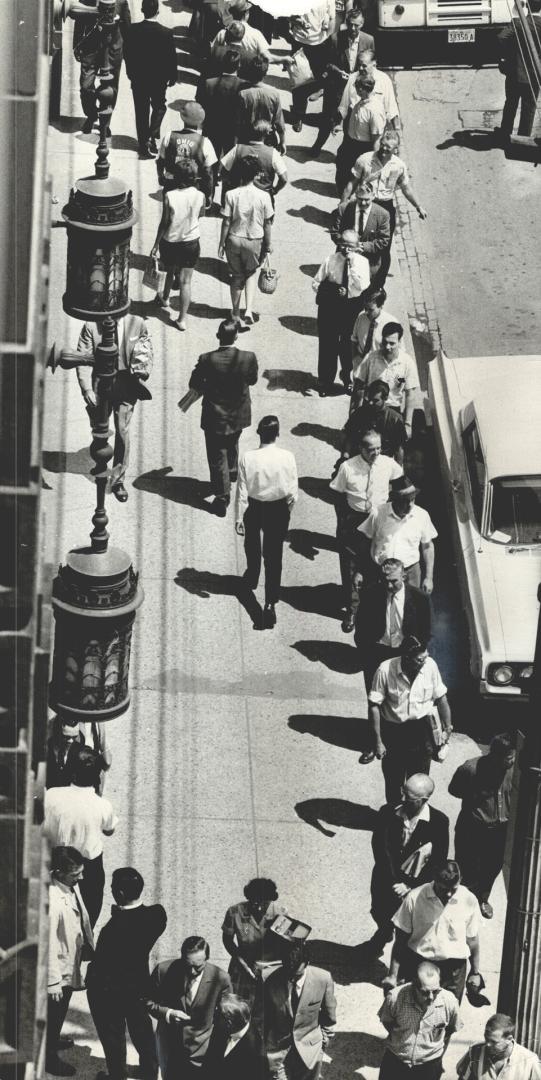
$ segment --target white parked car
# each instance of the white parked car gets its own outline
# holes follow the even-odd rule
[[[541,579],[541,356],[465,357],[453,360],[440,353],[429,365],[429,403],[450,511],[462,599],[470,630],[470,668],[483,696],[525,698],[532,671],[539,607],[537,592]]]

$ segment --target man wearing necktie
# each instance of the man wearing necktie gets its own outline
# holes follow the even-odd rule
[[[292,945],[284,960],[283,966],[267,977],[263,989],[263,1036],[270,1077],[274,1080],[318,1080],[321,1070],[322,1054],[332,1035],[331,1028],[336,1024],[336,1005],[333,982],[329,973],[308,963],[303,944]]]
[[[372,288],[377,288],[383,252],[389,248],[391,240],[389,212],[374,202],[374,189],[370,183],[363,183],[358,186],[353,196],[348,200],[343,200],[333,213],[331,234],[334,240],[346,229],[352,229],[357,233],[360,243],[359,250],[361,254],[368,258],[370,269],[370,280]]]
[[[367,693],[371,690],[374,673],[383,661],[399,655],[404,637],[412,636],[425,643],[429,640],[431,633],[431,610],[429,597],[418,588],[406,583],[403,562],[394,558],[388,558],[380,565],[380,581],[361,590],[355,625],[355,642],[359,651],[364,674]]]
[[[370,270],[368,261],[359,250],[359,238],[353,229],[347,229],[336,239],[337,250],[322,262],[312,284],[316,292],[318,335],[319,344],[318,369],[319,395],[324,397],[333,392],[338,362],[340,358],[340,376],[347,394],[351,392],[351,335],[354,323],[363,304],[370,281]]]
[[[231,982],[228,974],[208,961],[209,953],[208,942],[196,934],[183,941],[180,959],[159,963],[152,974],[152,985],[146,1002],[149,1014],[158,1020],[156,1035],[159,1063],[163,1080],[195,1080],[203,1075],[202,1070],[213,1030],[216,1011],[224,995],[231,991]]]

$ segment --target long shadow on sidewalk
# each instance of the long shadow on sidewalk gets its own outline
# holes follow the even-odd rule
[[[364,719],[345,717],[333,715],[305,714],[292,714],[288,720],[288,727],[302,734],[310,734],[331,745],[359,752],[368,747],[368,721]]]
[[[333,618],[342,621],[343,613],[341,609],[342,598],[342,591],[341,586],[329,583],[315,586],[282,586],[280,593],[280,600],[299,611]]]
[[[205,501],[205,497],[211,494],[213,489],[209,481],[201,481],[195,478],[170,475],[173,467],[167,466],[159,469],[155,469],[141,475],[134,480],[133,485],[136,489],[159,495],[174,502],[189,506],[213,514],[212,506]]]
[[[330,971],[335,982],[341,985],[349,985],[353,983],[370,983],[380,988],[383,977],[387,972],[386,967],[378,960],[368,960],[363,953],[362,946],[348,946],[335,942],[322,939],[308,940],[307,951],[309,961]]]
[[[235,597],[253,621],[254,629],[262,629],[262,621],[263,611],[253,592],[244,585],[242,578],[235,575],[222,575],[204,571],[199,571],[194,568],[183,568],[177,572],[174,583],[192,594],[204,599],[210,599],[213,595]]]
[[[268,379],[268,384],[267,388],[269,391],[282,390],[299,393],[304,396],[311,396],[311,392],[317,389],[317,381],[314,375],[306,371],[286,369],[266,369],[263,373],[263,378]]]
[[[339,827],[343,827],[358,830],[373,831],[377,818],[377,813],[371,806],[356,804],[348,800],[337,798],[314,798],[296,804],[295,811],[301,819],[328,837],[335,837],[336,831],[323,827],[322,822]]]
[[[338,553],[338,545],[335,537],[320,533],[304,529],[292,529],[288,531],[287,539],[292,551],[302,556],[310,561],[314,561],[316,557],[322,549]]]
[[[353,646],[331,641],[309,640],[295,642],[290,646],[311,662],[319,662],[323,664],[330,670],[342,674],[358,674],[361,670],[360,657],[357,649]]]
[[[300,437],[313,437],[329,445],[337,451],[341,450],[341,432],[339,429],[328,427],[324,425],[307,422],[301,422],[291,429],[291,434]]]

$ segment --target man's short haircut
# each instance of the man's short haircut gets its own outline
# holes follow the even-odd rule
[[[397,333],[400,341],[403,336],[404,331],[403,327],[400,323],[396,322],[390,322],[386,323],[382,330],[382,337],[385,338],[390,336]]]
[[[272,124],[267,120],[263,119],[259,119],[254,122],[250,133],[252,138],[259,140],[265,140],[272,130]]]
[[[346,17],[346,24],[350,24],[360,18],[362,18],[364,25],[365,18],[364,13],[361,9],[357,8],[353,8],[347,12]]]
[[[420,641],[417,637],[411,635],[404,638],[401,646],[400,653],[401,657],[411,657],[426,650],[426,645]]]
[[[461,883],[461,873],[459,865],[455,860],[447,860],[439,867],[434,876],[434,881],[448,888],[453,888]]]
[[[251,1016],[251,1010],[249,1005],[245,1000],[234,994],[232,993],[223,995],[218,1005],[218,1012],[221,1018],[228,1021],[228,1030],[232,1033],[238,1032],[250,1022]]]
[[[238,333],[238,325],[236,321],[229,319],[221,322],[218,328],[217,335],[220,342],[224,344],[230,344],[236,340]]]
[[[141,8],[143,16],[152,18],[158,14],[159,10],[159,0],[142,0]]]
[[[269,65],[269,60],[264,56],[259,54],[252,57],[245,65],[243,70],[243,74],[247,81],[253,83],[258,83],[262,81],[268,73]]]
[[[390,139],[395,145],[399,145],[400,141],[400,135],[395,129],[391,128],[386,128],[380,139]]]
[[[375,86],[375,82],[374,78],[370,75],[366,74],[359,74],[357,80],[356,85],[361,87],[364,90],[368,92],[372,92]]]
[[[188,160],[177,163],[174,167],[173,175],[175,185],[182,189],[187,188],[194,185],[195,181],[198,176],[198,168],[197,163],[193,160]]]
[[[233,21],[226,30],[225,37],[225,44],[233,43],[237,43],[241,42],[245,34],[246,27],[245,22]]]
[[[246,185],[253,181],[257,175],[261,172],[261,164],[258,158],[254,155],[247,155],[239,160],[237,166],[237,173],[240,183]]]
[[[57,846],[52,850],[51,859],[51,872],[69,873],[84,865],[84,859],[80,852],[72,846]]]
[[[370,47],[366,47],[359,52],[358,56],[359,60],[360,58],[369,56],[371,61],[375,61],[375,50]]]
[[[71,782],[78,786],[85,787],[94,787],[97,783],[99,778],[101,757],[99,753],[86,745],[76,746],[76,753],[73,758],[72,765],[70,772],[71,776]]]
[[[206,940],[201,935],[192,935],[184,940],[181,946],[181,957],[184,959],[190,954],[200,951],[204,951],[207,960],[210,954],[210,948]]]
[[[389,396],[390,392],[389,384],[382,380],[377,379],[370,383],[366,391],[367,395],[371,397],[377,393],[382,394],[382,395],[386,401]]]
[[[374,195],[374,188],[373,184],[369,181],[365,180],[357,186],[355,194],[358,195],[364,192],[371,195]]]
[[[430,961],[425,960],[420,962],[416,969],[414,980],[420,986],[420,980],[422,975],[426,975],[430,977],[437,975],[439,982],[441,978],[441,974],[438,965]]]
[[[277,900],[279,895],[277,889],[276,884],[272,879],[266,878],[252,878],[244,888],[244,896],[248,901],[261,902],[269,902]]]
[[[227,49],[224,54],[220,65],[223,73],[230,73],[235,71],[238,69],[240,62],[240,54],[237,50]]]
[[[388,570],[392,572],[400,570],[404,571],[404,565],[402,561],[394,557],[385,559],[380,565],[380,571]]]
[[[144,880],[141,874],[135,868],[129,867],[122,867],[114,870],[112,876],[112,890],[114,895],[116,889],[121,889],[125,899],[129,902],[139,899],[144,887]]]
[[[229,12],[234,20],[239,20],[244,19],[248,12],[249,8],[245,1],[246,0],[238,0],[238,2],[230,5]]]
[[[515,737],[510,732],[503,732],[494,736],[490,743],[489,752],[498,754],[502,756],[507,755],[510,751],[515,749],[516,745]]]
[[[277,416],[271,414],[263,417],[259,422],[257,428],[257,432],[261,440],[266,443],[274,441],[278,437],[280,429],[279,420]]]
[[[503,1036],[506,1037],[514,1036],[516,1028],[515,1022],[513,1020],[509,1015],[501,1013],[494,1013],[487,1021],[485,1027],[485,1032],[492,1034],[495,1031],[501,1031]]]
[[[368,428],[362,432],[360,439],[361,444],[365,442],[367,438],[372,438],[376,437],[381,441],[381,434],[372,428]]]
[[[387,299],[387,292],[382,286],[381,288],[373,290],[369,295],[366,300],[366,304],[373,302],[377,304],[377,306],[382,307],[385,303]]]

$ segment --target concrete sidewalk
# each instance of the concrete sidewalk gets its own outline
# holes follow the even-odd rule
[[[259,296],[260,320],[240,342],[257,353],[261,377],[252,395],[254,427],[243,434],[241,448],[256,445],[255,425],[263,413],[276,412],[282,423],[282,444],[296,453],[302,485],[284,558],[283,596],[275,630],[256,632],[235,591],[245,563],[242,545],[234,531],[232,509],[224,522],[208,513],[207,467],[197,405],[184,417],[176,408],[198,354],[213,347],[218,322],[230,308],[226,269],[217,259],[219,219],[210,217],[202,222],[202,257],[195,273],[188,332],[181,335],[151,303],[152,297],[142,285],[143,258],[151,249],[161,211],[154,162],[138,162],[131,95],[124,72],[112,125],[112,172],[131,184],[139,217],[133,236],[130,287],[134,311],[147,315],[155,349],[151,402],[138,405],[133,422],[127,505],[107,499],[112,542],[129,551],[142,578],[146,598],[136,623],[131,666],[132,708],[109,726],[114,762],[105,787],[121,818],[118,830],[106,843],[105,862],[108,876],[116,866],[134,864],[145,876],[147,901],[164,903],[170,922],[156,950],[157,960],[176,955],[182,938],[197,931],[208,938],[213,959],[226,966],[220,930],[226,907],[240,900],[248,878],[262,874],[274,878],[288,911],[313,925],[314,961],[331,968],[337,983],[339,1024],[324,1080],[375,1079],[385,1032],[377,1020],[384,964],[360,971],[352,948],[373,934],[368,887],[371,869],[370,811],[383,803],[382,773],[377,762],[363,769],[356,763],[367,705],[352,640],[341,633],[338,559],[334,538],[335,518],[327,486],[349,402],[345,397],[320,399],[313,388],[318,354],[312,276],[332,245],[325,230],[335,202],[333,155],[326,150],[316,162],[305,163],[303,148],[314,140],[311,126],[298,137],[289,129],[288,186],[278,197],[273,246],[280,282],[273,297]],[[44,467],[47,558],[53,574],[69,547],[86,542],[94,506],[87,418],[74,373],[47,374]],[[76,66],[71,60],[67,27],[61,119],[50,131],[49,160],[58,212],[75,178],[93,172],[96,136],[81,136],[74,119],[80,116]],[[76,1037],[77,1048],[66,1056],[87,1080],[104,1062],[82,993],[74,997],[67,1027]],[[65,233],[52,231],[50,333],[61,346],[74,345],[80,327],[62,315],[61,298],[65,276]],[[494,897],[496,918],[483,926],[482,967],[494,1002],[505,895],[500,881]],[[454,768],[478,748],[469,737],[455,734],[447,762],[435,766],[436,804],[454,819],[458,808],[445,791]],[[176,1],[162,10],[162,20],[179,28],[179,64],[184,70],[178,98],[193,97],[195,78],[181,31],[189,19]],[[448,1072],[468,1041],[480,1036],[488,1009],[476,1011],[464,1004],[464,1028],[450,1046]],[[389,308],[407,320],[396,259],[389,282]],[[170,106],[163,130],[177,122],[178,113]],[[289,100],[285,77],[272,78]],[[111,895],[107,893],[102,920],[107,917]]]

